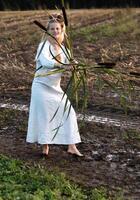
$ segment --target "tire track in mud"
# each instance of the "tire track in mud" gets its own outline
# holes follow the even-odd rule
[[[84,122],[96,123],[103,124],[104,124],[105,126],[120,127],[128,129],[136,129],[136,128],[140,130],[140,125],[138,121],[133,122],[129,120],[121,120],[109,117],[106,116],[106,117],[96,115],[92,114],[93,115],[89,114],[91,115],[85,114],[84,115],[79,113],[77,115],[77,119],[81,121],[84,120]],[[28,112],[29,109],[27,105],[16,104],[4,103],[0,103],[0,108],[3,108],[16,110],[21,111]]]
[[[125,200],[129,198],[136,200],[139,196],[140,193],[139,188],[139,170],[140,152],[138,149],[138,143],[135,139],[135,142],[130,140],[126,141],[120,136],[120,129],[116,127],[114,132],[113,127],[106,128],[102,125],[94,123],[87,123],[84,127],[80,129],[82,139],[82,143],[78,145],[80,151],[84,153],[84,158],[77,158],[69,156],[66,151],[66,147],[62,146],[52,145],[50,147],[50,155],[46,158],[42,158],[40,155],[41,150],[39,145],[30,145],[25,142],[26,134],[25,121],[27,121],[27,112],[17,112],[13,115],[14,112],[10,114],[8,123],[7,125],[7,120],[4,127],[0,131],[0,153],[19,159],[31,165],[38,164],[47,168],[52,170],[58,168],[61,172],[63,171],[70,179],[79,184],[85,187],[91,187],[91,188],[104,186],[112,192],[116,192],[118,187],[122,189],[124,193]],[[8,113],[8,109],[5,114]]]

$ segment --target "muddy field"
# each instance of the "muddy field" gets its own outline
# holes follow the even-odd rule
[[[28,112],[2,108],[0,110],[0,153],[20,159],[31,164],[38,164],[43,165],[50,170],[55,169],[65,172],[71,180],[85,187],[98,187],[103,186],[107,188],[110,193],[121,191],[125,199],[129,199],[136,200],[140,199],[140,127],[139,123],[140,119],[140,104],[139,100],[140,94],[140,57],[139,53],[140,47],[140,30],[136,25],[124,32],[120,32],[120,34],[100,35],[99,32],[90,33],[88,37],[77,31],[84,28],[94,27],[98,29],[101,25],[114,24],[116,20],[123,20],[124,17],[133,19],[136,24],[140,22],[140,9],[129,9],[125,10],[89,10],[79,11],[75,10],[68,13],[74,40],[73,44],[75,56],[79,60],[84,55],[86,62],[92,65],[96,62],[105,61],[116,62],[115,69],[120,71],[124,76],[125,83],[129,81],[133,84],[134,91],[132,91],[131,98],[127,103],[127,116],[120,102],[118,94],[106,86],[99,93],[96,81],[97,75],[89,76],[88,84],[89,96],[88,108],[86,112],[89,116],[94,115],[105,118],[112,118],[120,121],[119,126],[112,124],[93,121],[89,122],[87,121],[83,123],[78,120],[83,143],[79,144],[79,148],[84,155],[84,158],[75,158],[67,154],[65,146],[51,145],[48,158],[42,158],[40,146],[26,144],[25,141],[27,126]],[[45,24],[47,12],[43,11],[28,12],[0,12],[0,29],[1,33],[0,40],[0,71],[1,75],[0,82],[0,104],[24,104],[29,106],[30,96],[30,89],[35,67],[34,58],[38,44],[42,34],[40,30],[33,24],[33,20],[38,20]],[[69,76],[68,74],[64,74],[62,81],[62,87],[65,88],[65,83]],[[92,39],[91,35],[97,37]],[[128,125],[123,125],[127,123],[128,121]]]

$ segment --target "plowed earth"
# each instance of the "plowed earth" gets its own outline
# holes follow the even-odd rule
[[[50,155],[46,158],[42,158],[40,154],[41,150],[39,145],[30,145],[25,143],[28,116],[27,112],[5,109],[0,109],[0,153],[6,155],[23,160],[31,164],[37,164],[45,166],[49,170],[57,169],[67,174],[70,179],[83,186],[92,188],[102,186],[106,187],[109,191],[114,193],[120,189],[124,191],[124,199],[129,199],[136,200],[140,199],[140,127],[139,123],[140,119],[140,104],[139,100],[140,94],[140,76],[125,76],[126,80],[130,80],[134,85],[134,89],[130,106],[128,106],[128,115],[125,114],[118,97],[110,88],[106,87],[100,93],[97,89],[95,82],[96,76],[89,76],[89,94],[90,92],[87,114],[95,114],[98,116],[113,118],[123,121],[130,121],[135,125],[126,127],[103,124],[96,122],[85,122],[83,126],[79,120],[80,131],[83,142],[77,146],[84,155],[84,158],[76,158],[67,154],[65,146],[52,145],[50,148]],[[34,59],[37,47],[41,37],[42,33],[33,23],[35,19],[45,24],[47,15],[46,11],[29,11],[27,12],[0,12],[0,30],[1,34],[0,39],[0,78],[0,99],[1,103],[25,104],[29,105],[31,84],[34,72]],[[108,49],[111,55],[111,59],[117,63],[115,67],[123,73],[135,72],[140,74],[140,59],[139,50],[140,34],[134,35],[130,32],[114,37],[100,37],[94,42],[89,42],[80,35],[76,35],[73,42],[75,57],[80,59],[80,55],[84,55],[88,63],[93,64],[96,60],[101,61],[101,48]],[[93,26],[97,27],[102,24],[113,23],[119,13],[125,12],[120,10],[76,10],[69,11],[68,15],[72,30],[74,32],[83,27]],[[140,10],[132,9],[131,14],[135,20],[140,21]],[[68,78],[68,74],[64,74],[62,81],[62,87],[65,87],[65,83]],[[120,60],[120,52],[117,48],[120,43],[121,49],[124,52]]]

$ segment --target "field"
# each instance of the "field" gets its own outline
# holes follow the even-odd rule
[[[83,141],[78,147],[85,156],[81,159],[67,155],[65,146],[51,145],[50,155],[45,159],[40,156],[41,151],[39,145],[30,145],[25,143],[26,134],[27,128],[28,112],[5,108],[1,108],[3,104],[11,104],[29,105],[30,99],[30,90],[35,68],[34,58],[38,44],[42,35],[41,30],[32,23],[36,19],[46,25],[47,11],[5,12],[0,12],[0,29],[1,33],[0,40],[0,72],[1,76],[0,81],[0,103],[1,107],[0,112],[0,154],[19,159],[30,165],[39,165],[51,171],[56,169],[60,172],[64,172],[68,178],[85,189],[99,188],[103,187],[107,189],[108,199],[123,199],[138,200],[140,196],[140,100],[140,35],[140,9],[129,9],[103,10],[73,10],[68,12],[69,23],[71,26],[70,32],[73,43],[74,55],[77,60],[82,60],[91,65],[95,65],[96,62],[116,62],[115,69],[122,74],[125,87],[129,90],[129,82],[132,85],[131,96],[124,102],[127,109],[127,115],[124,109],[122,102],[123,101],[116,92],[106,85],[99,81],[97,74],[88,76],[88,104],[86,112],[88,116],[96,115],[96,117],[103,117],[100,121],[95,120],[82,122],[78,119],[81,136]],[[69,74],[67,73],[62,76],[62,86],[65,90],[66,83],[69,78]],[[110,76],[104,76],[111,81],[116,81]],[[108,119],[113,119],[115,123],[110,123]],[[101,120],[105,118],[107,119],[105,123]],[[80,112],[79,108],[76,112]],[[118,197],[115,197],[117,193]]]

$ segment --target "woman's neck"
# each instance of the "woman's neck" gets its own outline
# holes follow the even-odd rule
[[[57,41],[52,40],[54,41],[49,40],[50,43],[53,47],[55,51],[59,51],[61,49],[60,45],[61,47],[61,44],[56,42]]]

